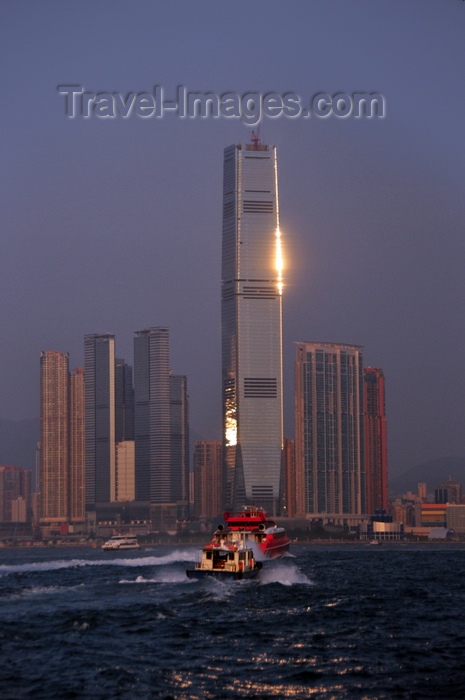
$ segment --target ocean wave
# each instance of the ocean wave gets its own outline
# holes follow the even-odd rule
[[[279,563],[273,563],[272,565],[264,566],[259,577],[259,582],[263,585],[274,583],[279,583],[285,586],[302,585],[306,585],[311,586],[315,585],[298,567],[289,564]]]
[[[162,566],[180,562],[192,562],[195,558],[195,550],[178,550],[160,557],[152,556],[140,556],[136,558],[119,558],[83,559],[56,560],[43,562],[32,562],[23,564],[11,565],[0,565],[0,576],[15,573],[26,573],[43,572],[80,567],[106,566],[125,567]]]
[[[189,582],[184,570],[170,570],[166,571],[157,571],[155,575],[151,577],[138,576],[134,579],[122,579],[118,582],[121,584],[150,584],[154,583],[158,584],[162,583],[185,583]]]
[[[54,585],[46,586],[36,586],[26,587],[9,595],[2,599],[3,602],[8,601],[21,600],[33,598],[60,594],[76,590],[83,586],[83,584],[79,584],[74,586],[58,586]]]

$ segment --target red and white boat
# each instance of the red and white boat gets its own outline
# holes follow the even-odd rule
[[[291,540],[287,535],[283,527],[278,527],[274,521],[270,519],[262,507],[250,506],[243,506],[242,511],[230,512],[225,512],[224,517],[228,531],[238,533],[242,540],[249,544],[257,544],[265,556],[270,557],[281,557],[288,552]]]

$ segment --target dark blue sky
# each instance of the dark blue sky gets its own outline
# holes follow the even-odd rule
[[[180,119],[172,113],[160,119],[67,119],[57,85],[77,84],[92,92],[150,92],[159,84],[173,98],[178,84],[193,92],[296,92],[307,102],[317,92],[379,92],[387,99],[385,119],[264,119],[260,128],[263,141],[278,145],[281,223],[286,258],[284,312],[286,435],[293,431],[293,343],[304,339],[364,344],[366,365],[383,367],[386,375],[390,466],[394,474],[419,462],[453,453],[464,454],[465,372],[461,354],[465,344],[464,127],[465,3],[455,0],[315,0],[311,2],[136,2],[112,0],[69,2],[3,0],[0,12],[0,62],[2,92],[1,167],[2,248],[0,274],[2,347],[0,417],[17,419],[38,416],[39,352],[50,348],[69,352],[72,367],[82,364],[84,333],[115,332],[118,355],[132,363],[132,332],[152,325],[169,325],[173,371],[188,375],[193,436],[197,439],[220,438],[220,284],[222,155],[224,146],[249,139],[251,129],[235,119]]]

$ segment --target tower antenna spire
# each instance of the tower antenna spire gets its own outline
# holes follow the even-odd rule
[[[260,131],[261,123],[259,123],[257,129],[252,131],[251,134],[251,142],[253,143],[255,151],[256,149],[257,151],[261,143],[260,136]]]

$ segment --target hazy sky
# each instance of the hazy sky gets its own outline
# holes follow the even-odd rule
[[[188,376],[193,439],[220,438],[221,426],[220,377],[220,279],[223,147],[250,139],[251,128],[232,118],[182,119],[172,112],[160,118],[67,118],[59,85],[81,85],[88,92],[153,93],[155,84],[164,87],[166,99],[174,99],[178,84],[193,92],[299,94],[307,104],[315,93],[379,92],[386,100],[386,118],[263,118],[261,139],[278,147],[281,226],[285,250],[284,330],[285,434],[292,436],[294,341],[311,340],[353,343],[365,346],[365,364],[384,368],[386,378],[390,466],[393,474],[417,463],[452,453],[464,454],[465,371],[461,356],[465,343],[464,129],[465,123],[465,3],[456,0],[353,0],[195,2],[2,0],[0,11],[2,229],[0,271],[2,347],[0,417],[16,419],[39,416],[39,351],[52,349],[69,352],[71,367],[83,364],[83,337],[85,333],[115,332],[117,353],[132,364],[133,331],[162,324],[170,327],[172,369]]]

